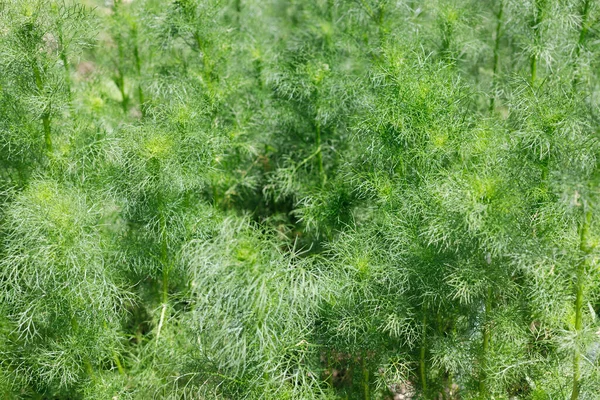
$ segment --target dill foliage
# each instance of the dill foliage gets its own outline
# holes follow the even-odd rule
[[[597,399],[600,394],[600,63],[600,3],[593,0],[432,0],[0,0],[0,397],[6,399]]]

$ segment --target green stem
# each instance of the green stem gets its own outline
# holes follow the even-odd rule
[[[125,89],[125,79],[122,67],[124,63],[124,51],[122,41],[124,40],[120,34],[116,37],[117,47],[117,53],[118,57],[117,64],[117,75],[115,79],[115,82],[120,91],[122,98],[121,104],[124,112],[126,113],[128,109],[128,105],[129,99]],[[114,7],[115,11],[115,16],[118,14],[120,2],[115,1]]]
[[[326,361],[326,365],[328,373],[325,379],[326,383],[331,387],[333,387],[333,368],[332,355],[331,350],[328,349],[327,352]]]
[[[65,75],[65,81],[67,89],[67,93],[69,102],[72,100],[71,85],[70,66],[68,60],[64,44],[64,41],[62,33],[62,26],[58,33],[58,40],[60,49],[59,56],[63,64]]]
[[[492,285],[488,286],[485,301],[485,325],[483,331],[483,342],[481,360],[481,368],[479,382],[479,386],[480,394],[483,395],[487,394],[486,375],[486,359],[489,348],[489,345],[491,337],[491,329],[490,322],[491,324],[492,296]]]
[[[444,323],[442,315],[439,307],[436,313],[436,323],[437,333],[439,338],[443,338],[445,329],[444,328]],[[451,388],[451,374],[449,370],[445,369],[445,374],[444,383],[449,391]],[[442,389],[442,398],[445,400],[448,398],[446,390]]]
[[[125,80],[124,75],[120,67],[118,67],[117,70],[117,75],[115,79],[114,80],[119,90],[122,97],[121,104],[122,108],[125,113],[127,112],[128,108],[129,99],[125,89]]]
[[[369,371],[366,360],[366,353],[364,353],[362,359],[363,384],[363,388],[364,400],[370,400],[369,376]]]
[[[141,88],[141,84],[138,84],[138,99],[140,106],[142,117],[145,117],[146,116],[146,112],[145,101],[142,86]]]
[[[196,31],[194,34],[194,39],[196,43],[197,49],[202,58],[203,73],[202,74],[205,81],[210,90],[211,87],[212,79],[211,73],[211,69],[205,45],[202,39],[201,40],[200,32]]]
[[[43,112],[41,116],[44,134],[44,139],[46,147],[47,154],[50,155],[53,151],[52,139],[51,132],[51,103],[49,103],[47,107]],[[43,92],[43,81],[39,67],[35,59],[32,66],[35,81],[37,89],[40,94]]]
[[[426,373],[425,366],[426,344],[427,322],[427,316],[426,311],[427,310],[423,309],[422,326],[422,338],[420,352],[420,357],[419,366],[421,382],[422,389],[423,393],[426,393],[427,389]]]
[[[365,0],[359,0],[360,3],[363,7],[367,13],[369,17],[376,21],[377,21],[377,18],[371,7],[369,5]]]
[[[326,176],[324,171],[322,155],[321,138],[321,127],[320,122],[317,121],[316,128],[316,145],[317,149],[316,150],[317,160],[320,178],[321,178],[321,187],[322,185],[323,187],[326,182]]]
[[[531,86],[533,87],[535,83],[537,74],[537,54],[533,54],[530,61],[531,81]]]
[[[590,6],[591,2],[590,0],[583,0],[583,9],[581,15],[581,27],[579,36],[577,44],[575,51],[574,63],[576,64],[579,58],[583,45],[585,41],[588,30],[588,22],[590,10]],[[578,77],[576,72],[573,81],[573,85],[576,86],[578,82]]]
[[[580,54],[581,48],[585,40],[588,30],[588,24],[587,22],[589,17],[590,9],[590,4],[591,4],[590,0],[583,0],[583,9],[581,15],[581,27],[578,41],[576,49],[576,58],[578,58]]]
[[[580,369],[581,355],[579,347],[579,338],[583,325],[583,308],[584,296],[585,274],[587,258],[591,251],[587,244],[587,235],[591,221],[592,214],[590,210],[584,210],[580,233],[580,239],[579,250],[581,258],[577,267],[575,289],[576,293],[575,306],[575,311],[576,315],[575,322],[575,328],[576,340],[573,358],[573,386],[571,396],[571,400],[577,400],[579,395],[581,373]]]
[[[86,372],[90,378],[94,378],[94,374],[92,366],[89,360],[85,360],[84,363],[84,367]]]
[[[377,16],[377,24],[380,30],[383,24],[385,13],[385,2],[380,2],[378,11]]]
[[[52,140],[51,135],[51,118],[50,116],[51,104],[48,105],[48,110],[42,114],[42,121],[44,132],[44,137],[46,148],[48,154],[52,154],[53,150]]]
[[[163,265],[162,282],[162,302],[163,304],[167,304],[168,298],[168,285],[169,273],[168,269],[166,265]]]
[[[497,23],[495,33],[495,40],[493,54],[493,64],[492,85],[495,86],[497,78],[497,74],[499,65],[499,51],[501,35],[502,21],[504,8],[504,4],[503,0],[501,0],[499,6],[499,11],[497,17]],[[495,92],[490,99],[490,104],[489,109],[491,113],[494,110],[495,100]]]
[[[132,34],[134,42],[134,47],[133,51],[138,81],[138,99],[140,106],[140,110],[142,114],[142,117],[145,117],[145,100],[141,83],[141,59],[139,53],[139,48],[137,44],[137,27],[134,23],[132,26]]]
[[[166,220],[163,208],[164,208],[162,196],[159,194],[158,202],[159,212],[160,235],[161,239],[161,255],[162,277],[162,288],[161,294],[162,304],[161,313],[158,326],[157,327],[157,340],[160,336],[160,334],[166,315],[168,300],[169,271],[168,250],[168,246],[166,234]]]
[[[117,367],[118,371],[121,376],[124,376],[125,374],[124,368],[123,367],[121,363],[118,355],[116,351],[113,351],[113,358]]]
[[[543,19],[543,13],[546,1],[547,0],[535,0],[535,12],[534,19],[532,24],[532,28],[534,33],[534,39],[536,47],[539,43],[541,38],[540,25]],[[531,86],[533,87],[535,83],[537,77],[538,57],[537,50],[534,49],[534,53],[532,54],[530,62],[531,78]]]

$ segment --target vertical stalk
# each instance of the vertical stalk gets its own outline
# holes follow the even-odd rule
[[[384,28],[385,8],[386,2],[382,1],[379,5],[377,13],[377,19],[376,19],[378,35],[380,50],[383,48],[386,36],[386,32]]]
[[[441,339],[444,335],[444,325],[441,311],[439,306],[436,312],[436,326],[438,337]],[[450,371],[446,370],[444,371],[445,377],[443,378],[443,382],[448,390],[450,390],[452,384],[451,381],[452,377]],[[445,400],[448,398],[447,393],[444,387],[442,387],[442,399]]]
[[[588,23],[590,8],[591,0],[583,0],[583,6],[581,14],[581,26],[578,40],[577,45],[575,50],[574,65],[575,68],[581,52],[581,48],[582,48],[585,41],[588,30]],[[573,81],[573,86],[577,86],[578,80],[577,71],[575,71],[575,75]]]
[[[129,98],[126,92],[125,87],[125,78],[123,70],[124,51],[123,46],[122,40],[122,36],[119,32],[116,38],[117,45],[117,60],[116,64],[117,70],[117,76],[113,79],[118,88],[122,97],[121,103],[124,113],[127,113],[128,109]],[[120,12],[121,0],[115,0],[113,7],[114,13],[114,17],[117,18]]]
[[[138,81],[138,99],[140,106],[140,110],[143,118],[145,115],[145,100],[141,83],[141,61],[139,53],[139,48],[137,42],[137,26],[134,22],[132,25],[132,34],[134,43],[134,47],[133,52],[136,69]]]
[[[575,288],[576,295],[575,304],[575,311],[576,315],[575,322],[575,332],[576,336],[575,347],[573,357],[573,386],[571,396],[571,400],[577,400],[579,396],[581,372],[580,370],[581,354],[579,347],[579,338],[583,325],[583,305],[584,297],[585,277],[587,258],[591,251],[587,244],[587,235],[591,220],[592,214],[590,210],[585,208],[584,202],[584,211],[580,231],[580,242],[579,247],[580,259],[577,266]]]
[[[535,13],[532,27],[534,35],[534,40],[536,47],[541,39],[540,25],[543,19],[543,13],[546,0],[535,0]],[[535,83],[537,77],[538,57],[537,51],[535,48],[530,60],[531,82],[531,86],[533,87]]]
[[[42,114],[42,120],[44,132],[44,137],[47,153],[50,154],[53,152],[53,148],[51,134],[51,119],[50,115],[51,109],[51,103],[50,103],[47,110]]]
[[[50,155],[53,151],[52,139],[51,130],[51,103],[49,103],[42,113],[41,118],[43,127],[44,135],[44,139],[46,147],[47,154]],[[43,82],[40,70],[35,59],[32,64],[32,68],[36,85],[38,92],[42,93],[43,89]]]
[[[159,196],[159,218],[161,242],[161,255],[162,277],[162,285],[161,298],[162,302],[161,313],[158,326],[157,327],[157,340],[160,336],[160,333],[165,320],[168,301],[169,268],[168,261],[168,251],[166,233],[166,223],[164,213],[163,211],[162,196]]]
[[[427,316],[426,311],[427,310],[423,309],[422,324],[422,336],[420,352],[419,367],[421,382],[422,389],[423,393],[426,393],[427,389],[426,373],[425,366],[426,345],[427,321]]]
[[[319,173],[321,180],[321,186],[325,186],[324,185],[326,181],[326,176],[324,171],[322,155],[321,138],[321,125],[318,120],[316,123],[316,144],[317,160]]]
[[[483,331],[483,340],[481,360],[480,364],[481,368],[479,380],[479,386],[480,394],[483,395],[487,394],[486,375],[486,359],[489,347],[491,336],[491,329],[490,322],[491,324],[492,296],[492,287],[490,284],[487,289],[485,301],[485,325]]]
[[[537,54],[533,54],[531,57],[530,63],[531,79],[531,84],[532,88],[534,86],[537,74]]]
[[[327,349],[326,364],[328,372],[328,373],[325,379],[326,383],[331,387],[333,387],[333,366],[331,350]]]
[[[89,360],[85,360],[84,363],[84,367],[86,372],[90,378],[94,378],[94,374],[92,366]]]
[[[206,83],[210,89],[212,81],[211,73],[212,73],[210,64],[208,58],[207,50],[205,44],[202,39],[198,30],[194,32],[194,39],[196,43],[197,50],[202,58],[203,73],[202,74],[204,79]]]
[[[125,89],[125,78],[122,67],[123,63],[124,55],[121,34],[117,39],[118,56],[117,75],[115,81],[120,91],[122,98],[121,104],[124,112],[126,113],[128,109],[128,105],[129,99]]]
[[[71,102],[72,98],[71,85],[72,87],[70,71],[70,66],[66,52],[63,36],[62,30],[62,26],[59,26],[58,33],[58,42],[60,50],[59,53],[59,57],[63,64],[64,70],[65,81],[67,89],[67,93],[69,102]]]
[[[583,0],[583,7],[581,15],[581,25],[580,32],[576,49],[576,53],[575,57],[578,58],[580,54],[581,48],[585,40],[588,30],[588,22],[591,0]]]
[[[168,301],[168,293],[169,281],[170,263],[168,257],[168,245],[165,210],[165,201],[162,193],[159,188],[157,196],[157,203],[160,243],[160,256],[159,258],[162,270],[162,278],[160,295],[162,306],[156,335],[157,343],[166,317]],[[158,167],[154,177],[158,182],[160,179],[160,162],[158,162]]]
[[[367,355],[366,352],[363,354],[362,361],[362,366],[363,380],[362,378],[364,400],[370,400],[369,376],[369,372],[366,360]]]
[[[128,105],[129,99],[127,94],[125,90],[125,80],[124,76],[120,67],[118,67],[118,74],[115,81],[119,89],[120,93],[122,97],[121,105],[124,112],[126,113],[128,109]]]
[[[497,16],[497,23],[495,33],[495,39],[493,53],[493,65],[492,84],[494,90],[497,79],[497,75],[499,63],[499,52],[501,33],[502,23],[504,8],[504,1],[500,0],[499,6],[499,10]],[[489,111],[493,113],[495,102],[495,93],[491,96],[490,102]]]
[[[94,377],[94,373],[92,365],[89,358],[84,358],[86,359],[82,360],[85,371],[87,374],[89,378],[93,379]],[[70,321],[72,330],[75,332],[79,329],[79,325],[76,317],[72,316]]]
[[[126,374],[125,373],[124,369],[121,363],[118,355],[116,351],[113,351],[113,358],[117,367],[118,372],[120,373],[118,374],[122,376]]]

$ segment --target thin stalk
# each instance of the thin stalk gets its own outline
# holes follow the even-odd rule
[[[142,85],[138,85],[138,100],[140,104],[140,108],[142,116],[143,117],[145,117],[145,107],[144,103],[145,101],[142,87],[140,86]]]
[[[380,30],[383,24],[385,13],[385,2],[381,2],[379,6],[378,12],[377,15],[377,24]]]
[[[163,326],[166,314],[166,307],[167,307],[166,303],[163,303],[161,307],[161,314],[159,319],[159,323],[157,327],[157,332],[156,339],[158,340],[160,336],[161,331]],[[155,342],[158,343],[158,342],[159,341]]]
[[[168,247],[166,233],[166,222],[164,214],[162,196],[159,195],[159,218],[161,242],[161,254],[162,276],[162,286],[161,290],[162,308],[158,326],[157,327],[157,340],[160,336],[160,334],[166,315],[168,300],[169,270],[168,251]]]
[[[492,287],[490,284],[487,289],[485,301],[485,325],[483,331],[483,339],[481,361],[481,368],[479,380],[479,386],[480,394],[484,395],[487,394],[486,375],[486,359],[489,348],[489,345],[491,337],[491,328],[490,324],[491,320],[492,303],[491,305],[492,297]]]
[[[583,9],[581,15],[581,27],[577,45],[576,50],[576,58],[578,58],[580,54],[581,48],[585,40],[588,30],[588,24],[587,22],[589,17],[591,0],[583,0]]]
[[[383,47],[386,40],[387,30],[384,24],[385,20],[386,12],[385,6],[387,2],[381,2],[378,8],[377,17],[377,28],[379,43],[379,50],[376,54],[376,58],[380,58]]]
[[[439,307],[436,312],[436,327],[439,338],[442,338],[444,335],[444,326],[443,321],[442,314]],[[445,370],[446,378],[444,379],[446,387],[450,390],[451,386],[451,376],[450,371]],[[442,396],[443,400],[447,400],[447,392],[442,387]]]
[[[330,350],[327,350],[326,364],[328,372],[328,373],[325,379],[326,383],[331,387],[333,387],[333,368],[332,355]]]
[[[89,378],[93,379],[94,377],[94,373],[93,368],[89,359],[87,359],[87,358],[83,360],[83,365],[86,372]],[[75,316],[72,316],[70,321],[73,331],[77,331],[79,329],[79,325],[77,320]]]
[[[197,49],[202,58],[203,73],[203,77],[209,89],[211,88],[212,80],[211,73],[211,69],[205,45],[202,40],[199,31],[195,31],[194,35],[194,39],[196,43]]]
[[[497,79],[497,75],[499,64],[499,52],[501,35],[501,31],[503,20],[504,5],[504,1],[500,0],[499,9],[497,16],[497,23],[495,33],[495,40],[493,52],[493,64],[492,85],[495,89]],[[490,104],[489,109],[491,113],[494,110],[495,100],[495,92],[490,99]]]
[[[362,381],[363,389],[364,400],[370,400],[369,376],[369,370],[366,361],[366,353],[364,353],[362,359],[362,369],[363,377]]]
[[[242,18],[241,13],[242,15],[242,0],[235,0],[234,4],[235,10],[235,17],[238,27],[241,26]]]
[[[70,72],[70,66],[64,45],[64,41],[62,33],[62,28],[60,28],[58,34],[58,41],[60,49],[59,56],[63,64],[65,76],[65,81],[67,89],[67,93],[69,102],[71,102],[72,98],[71,85],[72,87]]]
[[[370,18],[371,18],[375,21],[377,21],[376,15],[375,14],[369,4],[364,0],[359,0],[359,4],[362,5],[362,6]]]
[[[116,83],[122,97],[121,105],[125,113],[127,112],[128,108],[129,99],[127,94],[125,90],[125,80],[124,76],[120,67],[119,67],[117,73],[118,71],[118,74],[115,80],[115,84]]]
[[[117,70],[117,76],[113,79],[118,88],[120,92],[122,98],[121,103],[124,113],[127,113],[128,109],[129,98],[125,90],[125,77],[122,69],[124,57],[124,52],[122,40],[122,35],[118,34],[116,38],[117,48],[117,60],[116,64]],[[121,0],[115,0],[113,5],[114,15],[116,17],[120,14],[120,10]]]
[[[89,360],[85,360],[84,363],[84,367],[86,372],[90,378],[94,378],[94,374],[92,366]]]
[[[427,341],[426,343],[427,321],[427,316],[425,310],[422,310],[423,314],[422,321],[422,338],[420,352],[419,366],[421,382],[422,390],[424,394],[427,390],[427,386],[425,364],[426,347]]]
[[[163,276],[162,289],[162,298],[163,306],[166,306],[166,304],[168,300],[168,284],[169,272],[167,267],[163,265],[163,271],[162,278]]]
[[[52,139],[51,126],[51,104],[50,102],[43,112],[41,116],[44,134],[44,139],[46,147],[47,154],[50,155],[53,151]],[[43,81],[39,67],[34,59],[32,66],[37,89],[40,94],[41,94],[43,90]]]
[[[540,25],[543,20],[543,13],[546,0],[535,0],[535,14],[532,27],[534,34],[534,40],[536,45],[538,44],[541,38]],[[531,82],[531,86],[533,87],[535,83],[537,77],[538,57],[537,50],[534,50],[530,60]]]
[[[327,0],[327,10],[326,14],[329,21],[333,22],[334,20],[333,12],[334,10],[334,1],[332,0]]]
[[[583,0],[583,7],[581,15],[581,26],[578,40],[577,45],[575,51],[574,63],[576,64],[579,58],[583,45],[585,41],[588,30],[588,22],[590,9],[591,0]],[[573,85],[576,86],[578,82],[578,77],[576,72],[573,81]]]
[[[47,153],[50,154],[53,152],[53,147],[51,133],[51,119],[50,115],[51,109],[51,104],[49,104],[47,109],[42,115],[42,120],[44,132],[44,137]]]
[[[133,23],[132,30],[132,34],[134,43],[134,47],[133,52],[136,69],[138,81],[138,100],[140,105],[140,109],[143,117],[145,117],[145,100],[141,83],[141,59],[139,53],[139,48],[137,44],[137,26]]]
[[[535,83],[537,75],[537,54],[533,54],[531,57],[530,63],[531,79],[531,86],[533,87]]]
[[[117,369],[120,375],[125,375],[125,371],[120,361],[118,352],[117,351],[113,349],[112,353],[113,357],[113,359],[117,367]],[[107,330],[108,326],[107,321],[104,321],[103,324],[104,329]]]
[[[122,99],[121,104],[124,112],[126,113],[128,109],[128,105],[129,99],[125,89],[125,77],[122,68],[123,58],[124,60],[123,48],[120,35],[117,39],[118,46],[118,54],[117,75],[115,79],[115,83],[119,89]]]
[[[317,158],[319,173],[321,180],[321,187],[326,183],[326,176],[324,171],[322,155],[321,138],[321,127],[320,122],[317,121],[316,128],[316,151],[315,151]]]
[[[571,396],[571,400],[577,400],[579,396],[581,372],[580,370],[581,354],[579,347],[579,338],[583,325],[582,319],[583,315],[584,290],[585,282],[585,274],[587,259],[591,251],[587,244],[587,237],[592,215],[589,209],[584,211],[580,231],[580,245],[579,243],[580,260],[577,266],[575,288],[576,295],[575,304],[575,312],[576,314],[575,323],[576,343],[573,356],[573,386]]]
[[[124,368],[123,367],[121,363],[118,355],[116,351],[113,351],[113,358],[117,367],[118,371],[121,376],[124,376],[125,374]]]

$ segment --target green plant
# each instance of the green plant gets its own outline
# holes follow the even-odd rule
[[[591,0],[435,0],[430,2],[375,0],[168,0],[9,0],[0,3],[0,397],[46,399],[382,399],[594,399],[600,382],[598,235],[600,8]]]

